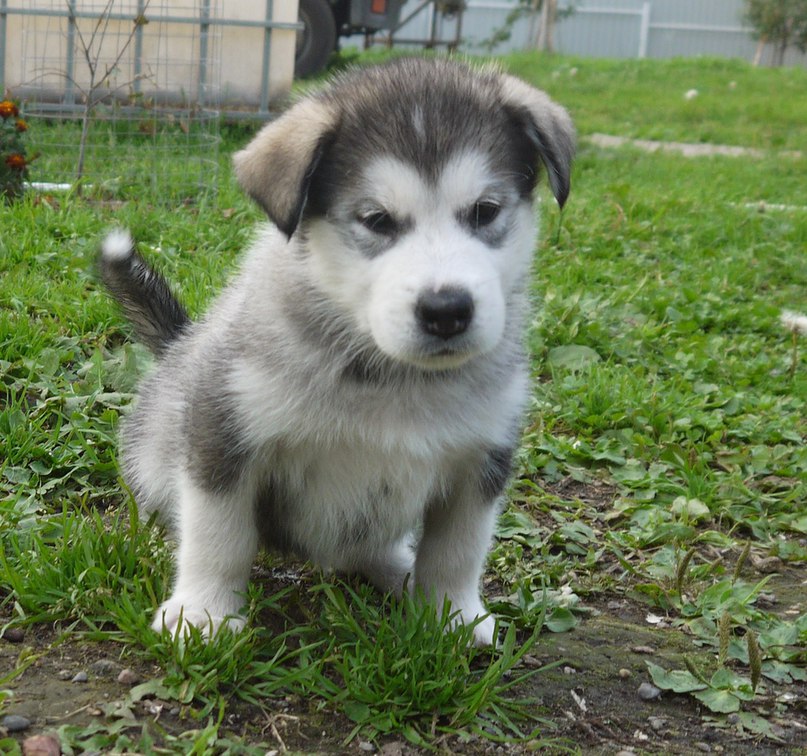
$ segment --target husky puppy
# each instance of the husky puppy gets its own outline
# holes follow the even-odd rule
[[[126,232],[113,232],[102,245],[101,273],[142,339],[158,356],[156,369],[141,385],[137,401],[122,430],[122,470],[143,513],[158,511],[177,529],[176,578],[172,593],[155,614],[154,629],[192,623],[209,631],[223,623],[242,627],[243,594],[259,546],[303,556],[328,569],[361,574],[382,589],[400,592],[407,579],[440,608],[447,599],[462,623],[475,622],[475,643],[492,644],[495,625],[480,599],[480,581],[528,396],[528,370],[522,343],[536,225],[532,198],[543,164],[553,194],[561,207],[567,198],[575,135],[568,114],[545,94],[492,68],[479,70],[448,60],[403,59],[339,76],[323,92],[307,96],[266,127],[233,159],[238,180],[271,219],[247,254],[241,268],[201,320],[192,323],[165,283],[140,257]]]

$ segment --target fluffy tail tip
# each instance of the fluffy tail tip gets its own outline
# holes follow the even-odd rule
[[[102,254],[103,258],[110,262],[123,261],[132,255],[134,251],[134,243],[129,231],[122,229],[115,229],[108,233],[102,244]]]

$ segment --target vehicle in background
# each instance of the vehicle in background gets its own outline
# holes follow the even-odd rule
[[[332,52],[337,49],[339,37],[389,30],[397,25],[403,0],[299,0],[299,20],[304,26],[298,33],[295,61],[295,76],[302,77],[313,75],[325,67]]]

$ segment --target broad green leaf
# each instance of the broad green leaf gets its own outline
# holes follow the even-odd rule
[[[179,692],[176,686],[167,686],[162,678],[156,678],[134,686],[130,691],[127,699],[132,702],[137,702],[144,698],[150,698],[152,697],[164,700],[176,700]]]
[[[737,713],[739,721],[743,728],[755,734],[764,736],[773,740],[780,740],[782,739],[775,735],[772,729],[771,724],[767,719],[753,712],[741,711]]]
[[[534,535],[538,530],[538,526],[525,512],[512,508],[502,513],[498,521],[496,533],[499,538],[506,539],[518,536]]]
[[[556,633],[566,632],[574,628],[578,624],[578,620],[570,610],[564,607],[555,607],[548,616],[544,619],[544,627],[551,632]]]
[[[730,691],[707,688],[708,689],[693,692],[693,696],[703,703],[712,711],[718,713],[730,713],[737,712],[740,708],[740,699]]]
[[[670,690],[677,693],[683,693],[701,690],[707,687],[703,682],[686,670],[672,670],[668,671],[657,665],[648,661],[646,663],[651,675],[654,684],[659,688],[665,690]]]
[[[696,498],[689,499],[683,496],[679,496],[672,502],[671,509],[674,513],[684,517],[687,521],[695,521],[703,519],[708,519],[711,515],[709,508],[702,502]]]
[[[23,485],[28,483],[31,478],[31,472],[28,468],[18,467],[6,467],[3,474],[10,483],[17,485]]]
[[[710,687],[717,689],[730,691],[734,695],[743,700],[750,700],[754,698],[754,691],[750,680],[725,667],[722,667],[715,671],[710,680]]]
[[[798,641],[798,631],[794,624],[787,622],[780,622],[767,630],[760,633],[759,637],[761,645],[765,648],[795,645]]]
[[[589,346],[572,344],[555,347],[549,350],[547,357],[547,361],[552,367],[565,369],[573,371],[580,370],[592,364],[599,362],[601,358],[597,352]]]
[[[343,710],[346,716],[353,721],[359,723],[363,723],[368,721],[371,715],[371,711],[369,706],[358,701],[352,700],[344,701]]]

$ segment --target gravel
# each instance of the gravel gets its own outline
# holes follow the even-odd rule
[[[61,752],[61,748],[58,738],[52,735],[37,735],[24,739],[22,746],[22,750],[23,756],[60,756]]]
[[[661,690],[655,686],[646,682],[642,682],[637,691],[640,698],[644,700],[649,701],[659,698],[661,694]]]
[[[10,714],[5,716],[0,719],[0,726],[7,730],[9,732],[20,732],[28,729],[31,725],[31,721],[26,717],[19,715]]]

